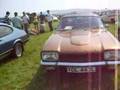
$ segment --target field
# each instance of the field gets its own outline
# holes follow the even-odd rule
[[[26,90],[26,88],[33,90],[37,90],[39,87],[39,90],[43,90],[44,78],[41,76],[44,76],[44,74],[40,67],[40,52],[44,44],[44,43],[52,33],[53,32],[49,32],[48,27],[46,27],[47,32],[39,35],[33,36],[31,36],[29,42],[26,44],[25,49],[24,55],[20,58],[18,59],[8,58],[5,60],[1,61],[0,66],[0,90]],[[115,29],[114,31],[115,26],[114,25],[110,25],[109,31],[113,33],[114,35],[115,33],[114,34]],[[55,22],[54,27],[56,27],[57,23],[56,24]]]

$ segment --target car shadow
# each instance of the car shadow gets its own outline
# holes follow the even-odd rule
[[[9,57],[6,57],[0,60],[0,66],[11,61],[15,60],[15,58],[11,56],[7,56]]]
[[[37,72],[34,76],[30,83],[26,86],[26,90],[46,90],[47,86],[46,88],[46,78],[44,68],[43,70],[41,66],[40,66],[37,71]]]
[[[37,73],[36,73],[30,83],[26,86],[26,90],[52,90],[54,89],[49,89],[47,86],[49,85],[45,83],[47,83],[47,79],[45,75],[46,71],[45,73],[44,69],[40,66],[38,69]],[[114,81],[113,83],[114,79],[113,81],[114,77],[114,74],[110,74],[106,72],[104,72],[104,74],[102,78],[101,77],[102,84],[101,88],[103,88],[100,90],[114,90]],[[99,88],[97,87],[91,87],[93,88],[90,90],[98,90],[96,88]],[[73,87],[69,90],[74,90]],[[99,82],[97,80],[94,81]],[[75,90],[79,90],[81,89],[77,89]],[[96,89],[92,89],[94,88],[95,88]],[[56,90],[55,88],[54,90]],[[85,90],[87,90],[86,88]]]

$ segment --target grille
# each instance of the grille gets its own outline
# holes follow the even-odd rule
[[[69,53],[71,54],[67,53],[63,53],[59,54],[59,60],[65,62],[86,62],[91,61],[89,62],[101,60],[103,59],[103,55],[100,53],[87,53],[81,54],[79,53],[75,54]]]

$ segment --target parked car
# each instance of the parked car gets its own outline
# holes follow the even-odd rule
[[[15,56],[16,57],[21,57],[23,53],[24,49],[24,44],[28,41],[28,37],[24,30],[20,30],[11,26],[6,24],[0,23],[0,59],[2,59],[7,56],[10,55],[10,54]]]
[[[7,24],[7,22],[5,18],[3,17],[0,18],[0,23],[4,23]],[[13,25],[11,21],[10,21],[10,25]],[[11,18],[9,19],[11,20]]]
[[[100,17],[95,14],[91,13],[83,13],[79,14],[67,15],[62,18],[60,24],[55,32],[50,36],[48,40],[45,44],[41,53],[41,64],[46,73],[45,73],[47,81],[46,87],[49,87],[45,90],[95,90],[99,90],[97,89],[104,90],[114,90],[114,82],[113,80],[115,76],[115,68],[114,64],[120,64],[120,54],[120,44],[118,40],[108,31],[107,31],[102,22]]]
[[[4,18],[0,18],[0,22],[3,23],[4,23],[5,19],[4,21]]]
[[[111,16],[104,15],[102,16],[101,17],[103,21],[103,22],[108,23],[115,23],[115,15],[109,15]]]
[[[115,23],[115,19],[116,15],[114,14],[116,14],[114,10],[112,11],[106,11],[103,13],[102,13],[101,17],[103,21],[103,22],[108,23]]]

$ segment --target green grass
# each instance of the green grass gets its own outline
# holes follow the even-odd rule
[[[110,24],[108,29],[115,37],[116,33],[115,31],[116,29],[114,24]]]
[[[46,33],[37,35],[38,36],[31,36],[29,41],[25,46],[25,50],[24,55],[20,58],[12,60],[12,58],[8,58],[6,62],[0,64],[0,90],[24,90],[25,88],[30,82],[37,71],[38,67],[39,69],[40,63],[40,52],[45,42],[52,33],[53,32],[49,32],[48,27],[47,25],[46,30],[47,30]],[[57,27],[55,26],[59,23],[54,23],[54,27]],[[5,58],[4,61],[6,60]]]
[[[11,90],[22,89],[29,83],[30,83],[31,80],[33,76],[36,72],[38,67],[39,67],[40,59],[40,51],[45,41],[49,36],[52,33],[50,32],[48,33],[42,34],[38,36],[33,36],[31,37],[29,42],[27,43],[25,47],[25,51],[23,57],[22,57],[18,59],[12,60],[6,63],[1,64],[0,67],[0,90]]]
[[[8,58],[7,62],[1,63],[0,66],[0,90],[25,90],[26,88],[26,87],[32,90],[38,90],[36,89],[43,90],[43,85],[45,81],[43,77],[44,77],[44,74],[40,66],[40,52],[45,42],[51,34],[51,33],[53,33],[48,31],[48,27],[46,27],[46,33],[35,36],[31,36],[29,41],[26,45],[25,47],[25,51],[23,56],[21,58],[12,60],[12,58]],[[110,25],[109,31],[113,33],[114,35],[114,25]],[[54,23],[54,27],[57,27],[55,26],[59,23]]]

